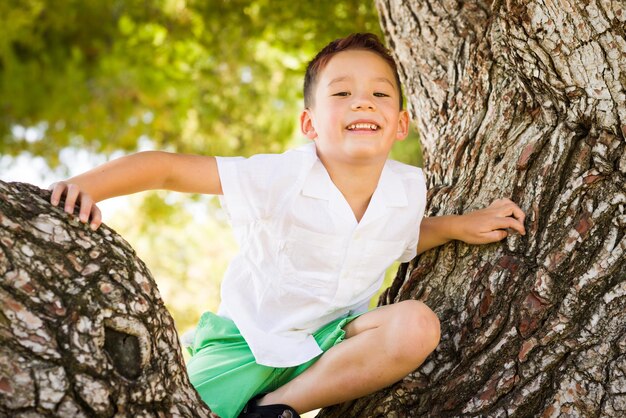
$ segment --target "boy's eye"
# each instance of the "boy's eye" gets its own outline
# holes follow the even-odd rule
[[[334,96],[347,96],[351,93],[343,91],[345,92],[339,92],[332,95]]]
[[[391,96],[385,93],[380,92],[376,92],[375,94],[374,92],[374,96],[379,97],[389,97]]]

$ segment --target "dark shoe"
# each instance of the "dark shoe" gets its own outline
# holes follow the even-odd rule
[[[259,394],[251,399],[246,405],[241,413],[240,412],[239,418],[300,418],[299,414],[294,409],[287,405],[281,404],[266,405],[262,406],[257,405],[258,400],[266,394]]]

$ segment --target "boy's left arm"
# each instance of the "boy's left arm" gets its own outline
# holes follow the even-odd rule
[[[508,199],[500,199],[495,201],[489,207],[461,215],[452,215],[429,217],[423,218],[420,229],[420,237],[416,254],[420,254],[428,250],[446,243],[452,240],[459,240],[469,244],[485,244],[500,241],[509,235],[507,229],[512,229],[525,236],[524,220],[526,215],[515,203]]]

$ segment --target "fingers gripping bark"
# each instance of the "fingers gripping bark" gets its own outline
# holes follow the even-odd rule
[[[61,200],[65,195],[64,206],[65,213],[73,214],[76,206],[79,205],[79,218],[81,222],[86,223],[90,221],[90,226],[92,230],[96,230],[102,222],[102,215],[100,210],[95,203],[94,199],[87,193],[81,190],[79,186],[74,184],[61,181],[51,185],[49,188],[52,192],[50,201],[53,206],[58,206]]]
[[[525,229],[524,225],[525,215],[523,211],[513,202],[509,199],[498,199],[493,202],[488,207],[464,215],[462,241],[472,244],[484,244],[499,241],[505,238],[509,235],[509,230],[513,230],[525,236]]]

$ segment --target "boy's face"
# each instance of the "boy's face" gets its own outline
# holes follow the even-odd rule
[[[362,50],[348,50],[335,54],[318,76],[314,89],[313,105],[301,112],[301,131],[310,139],[316,142],[317,152],[324,163],[332,161],[350,164],[364,164],[385,161],[394,142],[405,139],[408,133],[409,121],[408,113],[399,109],[399,90],[392,70],[386,61],[373,52]]]

